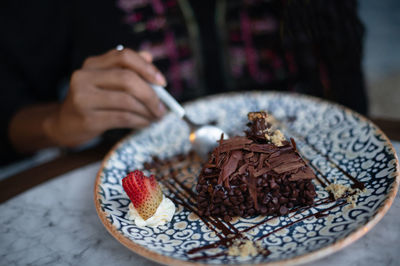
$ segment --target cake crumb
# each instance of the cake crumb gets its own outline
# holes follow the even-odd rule
[[[283,141],[285,141],[286,140],[283,134],[280,130],[276,129],[278,130],[273,131],[269,129],[265,135],[264,135],[266,140],[271,143],[279,147],[282,146],[283,146]]]
[[[356,203],[358,199],[359,195],[359,193],[357,194],[352,195],[347,198],[347,202],[351,204],[350,206],[353,208],[357,207],[356,206]]]
[[[336,200],[344,197],[347,195],[346,199],[347,203],[349,203],[351,208],[355,208],[357,205],[356,203],[360,194],[366,192],[367,190],[366,189],[362,190],[358,189],[353,189],[350,187],[341,184],[337,184],[335,178],[334,182],[329,185],[325,188],[325,190],[332,193],[335,199]]]
[[[353,191],[353,189],[344,185],[340,184],[337,184],[335,179],[334,183],[332,183],[325,188],[325,190],[332,193],[335,199],[336,200],[342,197],[347,193],[352,193]]]
[[[257,119],[266,119],[268,116],[266,112],[262,111],[258,112],[249,112],[248,115],[248,120],[253,121],[255,121]]]
[[[262,248],[260,241],[256,241],[254,242],[248,239],[236,239],[235,241],[234,239],[232,246],[229,247],[228,251],[228,255],[233,256],[247,257],[250,256],[256,256]]]
[[[271,137],[271,142],[275,145],[279,147],[279,146],[283,146],[283,143],[281,142],[285,141],[285,137],[284,136],[280,130],[275,130],[272,136]]]

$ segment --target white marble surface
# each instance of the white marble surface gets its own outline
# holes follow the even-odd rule
[[[51,181],[36,187],[0,205],[0,265],[158,265],[153,262],[139,256],[124,247],[107,232],[97,216],[93,201],[93,187],[96,174],[100,166],[99,162],[56,178]],[[400,217],[400,195],[398,194],[391,208],[381,221],[369,232],[359,240],[343,250],[327,257],[309,264],[310,265],[358,265],[362,266],[377,265],[400,265],[400,225],[398,221]],[[398,141],[395,145],[398,155],[400,151],[400,144]]]

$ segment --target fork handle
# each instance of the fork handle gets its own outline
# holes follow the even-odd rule
[[[183,118],[185,115],[185,111],[183,107],[174,99],[164,87],[158,85],[152,84],[149,85],[153,88],[153,89],[162,102],[167,105],[170,110],[175,113],[181,118]]]

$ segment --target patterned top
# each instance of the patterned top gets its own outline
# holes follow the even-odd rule
[[[0,10],[0,78],[1,82],[0,97],[0,164],[4,164],[18,157],[10,143],[8,136],[8,126],[13,115],[21,108],[30,104],[61,101],[65,95],[60,88],[68,88],[68,80],[72,72],[80,68],[87,57],[104,53],[121,43],[133,49],[150,51],[155,56],[155,64],[167,77],[170,91],[181,101],[191,100],[200,96],[229,91],[258,90],[287,90],[310,94],[339,102],[361,113],[367,113],[367,103],[361,67],[363,28],[358,18],[356,0],[201,0],[115,0],[25,1],[24,5],[12,0],[3,0]]]
[[[179,100],[189,100],[203,95],[227,91],[260,90],[267,89],[296,91],[330,99],[345,104],[362,113],[366,113],[366,102],[360,63],[361,59],[361,44],[363,29],[357,17],[355,1],[325,1],[323,6],[317,1],[229,0],[198,1],[178,0],[117,0],[117,5],[124,13],[124,22],[130,26],[138,41],[132,48],[149,51],[155,56],[155,63],[166,75],[169,82],[169,89]],[[349,100],[345,93],[350,85],[355,97]],[[343,11],[344,17],[336,16]],[[351,39],[346,38],[351,35]]]

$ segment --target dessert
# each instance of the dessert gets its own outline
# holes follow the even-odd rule
[[[263,111],[247,115],[250,121],[244,137],[237,136],[228,140],[221,139],[218,147],[214,150],[205,164],[193,151],[187,154],[179,154],[162,160],[154,156],[150,162],[144,164],[144,169],[157,175],[158,179],[165,187],[168,197],[176,204],[180,205],[189,213],[187,223],[200,219],[211,232],[210,237],[219,237],[214,241],[206,241],[193,246],[187,253],[191,261],[202,261],[224,256],[240,257],[259,256],[268,256],[273,251],[269,249],[270,240],[265,240],[284,230],[291,232],[293,227],[302,222],[314,218],[319,219],[325,217],[329,220],[337,214],[331,215],[330,211],[345,205],[355,204],[358,196],[365,188],[364,184],[348,173],[301,135],[291,134],[322,156],[354,184],[349,187],[331,180],[311,161],[306,163],[301,157],[293,139],[287,141],[281,132],[271,127],[275,122]],[[248,216],[257,214],[272,215],[268,217],[255,218],[256,223],[245,226],[247,220],[230,221],[233,216]],[[316,199],[316,193],[312,180],[315,179],[330,195]],[[197,179],[196,194],[192,190],[193,184]],[[279,219],[275,216],[288,214],[292,214]],[[317,177],[310,166],[318,173]]]
[[[174,203],[163,195],[161,188],[154,175],[147,177],[140,170],[136,170],[129,173],[122,181],[123,187],[131,202],[129,206],[128,219],[134,220],[136,225],[141,226],[148,226],[155,227],[170,222],[175,212],[175,207]]]
[[[294,140],[287,141],[281,132],[272,127],[265,112],[253,112],[248,114],[248,128],[245,132],[246,136],[238,136],[225,140],[221,139],[218,146],[213,151],[208,161],[203,167],[199,176],[196,188],[197,192],[197,206],[201,215],[220,217],[229,222],[233,216],[240,216],[244,217],[258,214],[267,215],[286,215],[290,209],[296,206],[308,206],[313,204],[316,193],[312,181],[316,176],[312,170],[301,157],[298,152]]]

